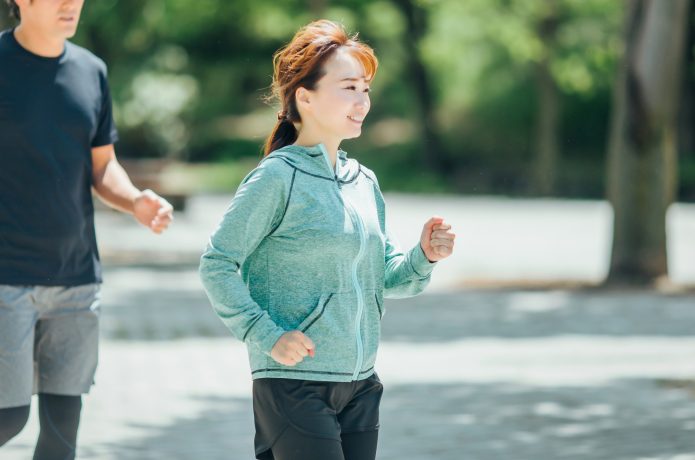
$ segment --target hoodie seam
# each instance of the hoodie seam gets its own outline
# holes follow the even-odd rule
[[[361,165],[359,165],[358,175],[361,173],[374,184],[379,191],[380,191],[380,189],[376,181],[368,174],[362,169]]]
[[[309,176],[326,180],[333,182],[336,181],[342,184],[349,184],[355,181],[359,176],[360,172],[364,173],[361,167],[358,162],[358,170],[353,177],[348,180],[337,179],[334,177],[329,177],[316,174],[307,171],[303,169],[292,164],[292,163],[282,156],[278,155],[271,158],[277,158],[281,160],[294,169],[300,172]]]
[[[305,174],[313,177],[320,178],[325,180],[334,181],[334,177],[328,177],[315,174],[306,171],[292,164],[286,159],[281,156],[277,156],[273,158],[277,158],[281,160],[297,171],[299,171]]]
[[[256,374],[262,372],[272,372],[295,373],[308,373],[312,374],[335,375],[340,375],[351,376],[355,373],[324,371],[306,369],[308,370],[293,369],[273,368],[264,368],[262,369],[257,369],[252,371],[251,374]],[[374,370],[374,366],[371,366],[369,369],[359,372],[359,375],[364,374],[370,372]]]
[[[290,185],[287,200],[282,214],[278,222],[272,229],[267,236],[272,236],[282,223],[284,219],[288,209],[295,181],[297,169],[295,168],[293,171],[292,179]]]

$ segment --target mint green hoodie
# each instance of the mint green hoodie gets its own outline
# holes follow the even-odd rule
[[[374,173],[339,151],[335,169],[331,167],[328,155],[323,145],[312,147],[288,146],[270,153],[241,183],[219,226],[212,235],[200,264],[200,276],[214,309],[233,335],[247,344],[253,378],[272,377],[345,382],[367,378],[373,373],[379,339],[384,297],[395,298],[418,295],[427,286],[434,264],[427,260],[419,244],[404,254],[388,235],[385,223],[385,204]],[[283,333],[297,329],[310,337],[316,346],[314,357],[307,357],[295,366],[284,366],[270,357],[271,349]]]

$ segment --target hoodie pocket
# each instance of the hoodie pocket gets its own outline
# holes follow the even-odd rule
[[[357,301],[353,293],[333,293],[322,295],[314,308],[309,314],[296,328],[312,340],[315,345],[315,356],[307,358],[290,369],[294,372],[310,371],[327,373],[333,375],[351,375],[354,370],[357,356],[357,337],[355,329],[355,321]]]
[[[329,294],[321,296],[316,306],[306,318],[300,323],[296,329],[304,333],[308,330],[318,321],[319,321],[324,314],[327,306],[335,294],[331,293]]]

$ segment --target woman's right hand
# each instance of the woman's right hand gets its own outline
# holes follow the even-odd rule
[[[279,363],[288,366],[294,366],[303,361],[306,356],[314,356],[315,345],[311,339],[300,331],[295,330],[284,333],[273,347],[271,351],[271,357]]]

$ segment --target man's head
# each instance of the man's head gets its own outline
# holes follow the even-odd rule
[[[6,0],[8,3],[12,12],[20,21],[23,27],[32,29],[43,35],[58,38],[68,39],[75,35],[81,12],[85,0]]]

